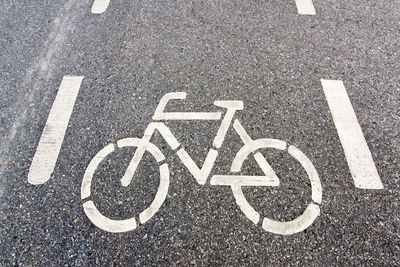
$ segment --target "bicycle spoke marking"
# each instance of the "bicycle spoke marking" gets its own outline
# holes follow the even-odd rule
[[[296,5],[298,10],[298,14],[305,15],[315,15],[316,13],[312,0],[295,0]]]
[[[349,166],[352,177],[357,188],[368,189],[382,189],[384,188],[378,173],[371,154],[361,129],[349,98],[343,83],[341,80],[323,80],[322,78],[321,82],[333,119],[335,125],[343,148],[345,156]]]
[[[68,124],[80,87],[82,81],[84,77],[82,76],[65,76],[62,81],[47,120],[46,124],[44,128],[28,174],[28,182],[36,185],[45,183],[49,180],[54,169],[63,141]]]
[[[91,12],[95,14],[100,14],[104,12],[107,8],[110,2],[110,0],[94,0],[94,2],[91,9]]]

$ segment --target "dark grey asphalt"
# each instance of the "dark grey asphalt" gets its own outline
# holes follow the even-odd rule
[[[313,16],[298,15],[294,1],[224,1],[157,1],[113,0],[105,13],[96,16],[89,11],[93,1],[39,1],[14,0],[0,2],[0,266],[19,265],[49,266],[126,265],[281,265],[302,266],[353,265],[391,266],[400,265],[400,54],[400,5],[398,1],[313,1],[317,14]],[[132,232],[113,234],[103,231],[92,224],[83,211],[80,190],[83,174],[92,157],[107,144],[126,137],[141,137],[160,99],[166,92],[183,91],[188,93],[188,100],[170,105],[169,110],[213,111],[213,100],[242,100],[246,108],[236,115],[253,138],[274,138],[284,140],[300,149],[311,159],[319,174],[323,189],[321,212],[315,223],[301,233],[284,236],[269,233],[251,223],[239,209],[229,187],[199,186],[177,157],[158,136],[153,139],[166,155],[171,171],[171,181],[166,202],[152,219]],[[381,190],[363,190],[355,188],[319,79],[336,79],[343,80],[385,188]],[[118,182],[134,150],[126,149],[118,152],[104,162],[93,185],[94,199],[102,212],[114,218],[128,218],[151,202],[159,182],[152,159],[145,163],[135,184],[125,189]],[[28,171],[49,112],[64,75],[85,75],[52,178],[45,185],[33,186],[27,182]],[[295,161],[284,154],[263,152],[280,177],[282,186],[278,188],[246,188],[243,193],[262,215],[278,220],[290,220],[301,214],[310,200],[310,189],[305,175]],[[219,126],[214,122],[168,122],[167,124],[197,162],[202,163]],[[243,143],[231,128],[211,174],[227,173],[234,156]],[[245,167],[247,174],[257,174],[250,160]]]

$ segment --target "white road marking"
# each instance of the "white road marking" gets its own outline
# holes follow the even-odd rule
[[[140,223],[143,224],[146,222],[157,212],[164,202],[166,197],[168,193],[169,183],[169,170],[168,165],[169,164],[165,163],[159,167],[160,171],[160,182],[158,190],[153,201],[150,206],[139,214]]]
[[[273,181],[269,186],[278,186],[280,185],[280,181],[276,174],[273,170],[272,168],[265,158],[260,152],[256,152],[254,156],[255,159],[258,164],[264,173],[266,177]]]
[[[280,182],[279,179],[275,173],[272,168],[261,153],[257,152],[254,156],[256,161],[266,176],[262,176],[230,175],[215,175],[211,178],[210,185],[229,185],[252,186],[279,186]],[[248,154],[246,154],[244,158],[236,159],[241,161],[240,166],[241,167],[243,161],[247,158]],[[253,149],[256,150],[257,148]]]
[[[117,146],[122,148],[128,146],[137,147],[135,154],[124,175],[121,181],[122,185],[126,187],[130,184],[135,172],[138,165],[143,156],[143,155],[146,150],[150,152],[158,163],[159,162],[165,159],[165,158],[161,151],[153,144],[144,139],[132,138],[126,138],[118,141]],[[132,161],[137,158],[136,162],[134,164],[134,169],[132,166]],[[141,156],[134,157],[138,154]]]
[[[274,233],[287,235],[302,231],[311,225],[318,216],[320,212],[319,206],[314,203],[321,203],[322,199],[322,189],[317,171],[309,159],[298,149],[290,144],[287,152],[296,159],[303,166],[311,182],[312,198],[312,202],[308,206],[302,215],[289,222],[281,222],[263,218],[262,228],[267,231]],[[250,204],[244,196],[242,191],[241,186],[249,186],[258,185],[263,186],[267,182],[272,184],[267,186],[279,186],[279,179],[271,167],[259,151],[254,156],[258,164],[262,169],[265,174],[264,180],[254,176],[250,177],[242,177],[247,180],[241,180],[239,176],[213,176],[210,183],[223,185],[230,184],[236,201],[243,213],[252,221],[257,224],[259,220],[259,215]],[[234,159],[231,166],[231,171],[235,172],[239,172],[245,159],[253,152],[261,148],[273,148],[281,150],[286,150],[287,144],[283,141],[275,139],[270,139],[266,138],[262,139],[252,140],[238,120],[234,121],[234,128],[241,138],[245,145],[239,150]]]
[[[286,148],[286,142],[280,140],[264,138],[265,139],[259,139],[255,140],[250,143],[244,145],[238,152],[235,156],[234,160],[232,161],[231,170],[233,172],[240,172],[243,163],[250,153],[260,148],[273,148],[283,150]]]
[[[244,144],[235,157],[231,166],[231,172],[239,172],[245,159],[252,153],[265,176],[216,175],[211,178],[210,185],[227,185],[231,187],[236,202],[242,211],[253,223],[258,224],[260,220],[260,214],[252,207],[243,194],[242,186],[279,186],[279,179],[263,155],[255,150],[262,148],[272,148],[286,151],[287,146],[286,142],[280,140],[267,138],[254,140],[250,137],[239,121],[235,119],[233,126]],[[280,234],[291,234],[302,231],[312,224],[320,213],[319,206],[315,203],[322,203],[322,190],[318,175],[312,163],[300,150],[293,146],[289,146],[287,152],[297,160],[303,166],[310,180],[312,189],[312,200],[302,215],[289,222],[281,222],[263,218],[262,227],[267,231]],[[138,147],[121,181],[123,186],[128,186],[145,151],[150,152],[158,163],[166,159],[164,155],[150,140],[157,129],[174,151],[181,145],[166,125],[160,122],[153,122],[148,125],[142,138],[126,138],[118,141],[116,147],[120,148],[129,146]],[[113,220],[102,215],[91,200],[87,200],[83,205],[86,214],[95,225],[104,230],[111,232],[125,232],[137,228],[135,217],[125,220]],[[210,149],[201,168],[199,168],[183,147],[176,152],[180,159],[201,186],[205,184],[218,155],[218,150]],[[220,117],[221,113],[189,113],[189,117],[180,112],[165,113],[164,109],[170,99],[186,99],[186,92],[168,93],[161,100],[152,119],[161,119],[168,120],[177,116],[176,120],[195,119],[201,119],[213,120],[217,118],[216,114]],[[139,214],[139,220],[141,224],[145,223],[157,212],[164,202],[168,193],[169,183],[169,171],[167,163],[160,165],[160,183],[154,199],[150,206]],[[216,148],[220,148],[236,111],[243,109],[243,101],[215,101],[214,105],[227,109],[213,144]],[[91,184],[95,171],[103,159],[115,150],[114,144],[109,144],[97,153],[89,164],[83,178],[81,190],[81,196],[84,200],[90,196]]]
[[[203,185],[205,184],[213,166],[216,159],[218,155],[217,151],[213,149],[210,149],[208,153],[201,169],[199,168],[186,151],[182,148],[176,152],[178,156],[184,164],[188,169],[191,174],[192,174],[199,184]]]
[[[157,149],[151,142],[150,144],[150,140],[155,130],[158,130],[163,137],[173,150],[177,149],[180,145],[176,138],[173,135],[166,125],[162,123],[153,122],[148,125],[145,131],[142,141],[141,145],[138,145],[138,149],[136,150],[134,155],[130,162],[126,171],[124,175],[121,180],[122,185],[126,187],[129,185],[139,163],[142,158],[144,153],[146,149],[149,150],[149,146],[153,147],[151,151],[155,151]],[[157,151],[154,155],[160,155]],[[119,146],[121,141],[119,141],[117,146]],[[156,160],[159,162],[160,160]],[[161,153],[160,154],[164,157]]]
[[[315,15],[316,13],[312,0],[295,0],[298,11],[298,14],[307,15]]]
[[[110,0],[94,0],[94,2],[91,9],[91,12],[95,14],[100,14],[104,12],[107,8],[110,2]]]
[[[356,187],[366,189],[382,189],[384,188],[374,163],[372,156],[365,139],[349,98],[343,83],[341,80],[323,80],[322,78],[321,82],[339,137]]]
[[[222,145],[224,139],[231,123],[235,113],[238,110],[242,110],[243,108],[243,102],[241,101],[215,101],[214,104],[216,106],[227,108],[227,111],[222,121],[215,138],[213,144],[216,148],[220,148]]]
[[[109,232],[116,233],[120,233],[130,231],[136,229],[137,225],[136,221],[134,217],[129,219],[121,220],[116,220],[110,219],[106,217],[99,212],[97,208],[92,201],[88,201],[83,204],[85,213],[92,223],[101,229]]]
[[[236,185],[232,184],[231,187],[233,194],[237,204],[245,215],[255,224],[259,223],[260,217],[260,216],[258,212],[249,204],[247,200],[244,196],[240,185]]]
[[[307,207],[303,214],[291,221],[287,222],[276,221],[266,218],[263,219],[262,228],[267,231],[277,234],[288,235],[300,232],[304,230],[310,226],[319,215],[320,211],[319,206],[311,202]]]
[[[249,144],[253,142],[252,138],[248,135],[244,128],[238,120],[236,119],[233,124],[233,126],[235,130],[241,139],[244,144]]]
[[[143,139],[150,141],[151,138],[155,130],[158,130],[159,132],[163,137],[167,143],[171,148],[173,150],[177,149],[180,145],[178,141],[169,129],[164,123],[154,122],[153,122],[148,125],[144,134]]]
[[[138,226],[134,217],[124,220],[116,220],[108,218],[100,213],[96,207],[93,201],[89,200],[83,204],[84,210],[89,219],[97,226],[105,231],[119,233],[133,230]],[[159,167],[160,173],[160,181],[158,189],[154,199],[148,208],[143,211],[139,214],[139,219],[142,224],[146,222],[157,212],[164,202],[168,192],[169,184],[169,173],[168,164],[164,163]],[[81,198],[84,199],[88,198],[91,194],[91,185],[94,173],[102,160],[115,150],[114,148],[114,144],[109,144],[97,153],[91,161],[84,175],[81,188]],[[145,140],[136,138],[126,138],[118,141],[117,146],[121,148],[126,147],[137,147],[142,146],[153,155],[157,162],[164,160],[165,158],[159,149],[154,145]]]
[[[311,184],[312,194],[312,200],[316,203],[320,204],[322,201],[322,189],[319,177],[317,172],[314,166],[307,156],[304,155],[300,150],[295,147],[291,145],[290,145],[288,149],[288,153],[301,163],[301,164],[304,168],[309,178]]]
[[[68,124],[80,87],[82,81],[84,77],[82,76],[64,76],[50,112],[35,154],[28,174],[28,182],[35,185],[47,182],[50,178],[55,166],[61,147]]]
[[[279,179],[277,184],[276,180],[267,176],[261,176],[231,175],[216,175],[214,176],[213,176],[210,182],[211,185],[230,185],[251,186],[278,186],[279,184]]]
[[[81,199],[84,199],[89,197],[91,193],[90,194],[91,187],[91,183],[94,173],[101,162],[106,156],[114,151],[114,146],[113,144],[109,144],[97,153],[93,158],[89,164],[86,170],[82,181],[81,192]]]
[[[182,100],[186,98],[186,92],[171,92],[173,93],[168,93],[163,96],[158,105],[155,111],[153,116],[153,120],[219,120],[222,114],[219,112],[164,112],[165,107],[170,100]]]

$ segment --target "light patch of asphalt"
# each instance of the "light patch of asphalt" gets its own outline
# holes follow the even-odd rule
[[[7,164],[8,152],[12,143],[17,135],[24,135],[22,126],[26,124],[30,110],[37,100],[38,96],[42,99],[48,97],[50,90],[43,81],[53,78],[53,70],[57,65],[54,58],[63,48],[65,40],[75,29],[75,24],[74,22],[77,18],[80,10],[78,5],[82,1],[74,0],[69,0],[60,8],[58,13],[52,22],[51,30],[47,38],[42,45],[43,49],[42,54],[32,60],[29,66],[24,72],[23,77],[18,77],[23,81],[17,85],[27,90],[21,96],[17,97],[17,101],[1,109],[3,114],[16,114],[12,120],[13,122],[10,128],[5,127],[1,132],[0,153],[0,177],[3,177],[5,168]],[[3,185],[0,188],[0,198],[3,192]],[[23,5],[21,2],[17,4]]]

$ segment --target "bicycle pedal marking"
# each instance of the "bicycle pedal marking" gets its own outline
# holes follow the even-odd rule
[[[224,139],[232,123],[234,129],[244,144],[234,157],[230,168],[232,172],[240,173],[243,163],[251,154],[264,174],[260,176],[242,175],[215,175],[211,177],[210,184],[216,186],[230,186],[236,202],[244,215],[257,225],[260,221],[260,215],[251,205],[243,194],[242,186],[279,186],[280,180],[263,155],[256,150],[263,149],[276,149],[287,152],[303,166],[311,183],[312,201],[305,210],[303,214],[290,222],[280,222],[263,218],[261,227],[267,231],[280,234],[292,234],[302,231],[311,225],[320,213],[319,205],[322,200],[322,189],[317,171],[310,160],[297,148],[281,140],[266,138],[253,140],[238,120],[233,118],[236,112],[243,109],[243,101],[215,101],[214,105],[226,109],[226,113],[214,112],[164,112],[169,100],[182,100],[186,98],[186,92],[175,92],[164,95],[157,106],[153,118],[161,121],[149,123],[142,138],[125,138],[117,141],[116,145],[110,144],[103,148],[93,157],[86,170],[82,181],[81,194],[82,201],[91,197],[91,187],[93,178],[98,167],[104,159],[119,148],[130,147],[137,147],[121,180],[121,185],[126,186],[130,185],[138,166],[147,150],[159,164],[160,181],[158,190],[151,204],[138,215],[140,224],[144,224],[154,216],[165,201],[168,191],[170,181],[168,164],[164,162],[165,157],[158,147],[149,141],[157,130],[200,185],[205,184],[218,156],[218,150],[210,148],[202,166],[197,165],[162,120],[213,120],[220,119],[221,123],[213,142],[214,147],[219,148],[223,145]],[[99,211],[92,200],[88,200],[83,203],[84,210],[90,220],[101,229],[111,232],[123,232],[135,230],[137,226],[135,216],[122,220],[116,220],[108,218]]]

